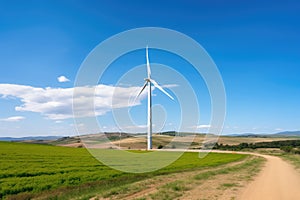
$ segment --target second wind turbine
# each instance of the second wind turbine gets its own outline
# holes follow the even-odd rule
[[[148,128],[147,135],[147,150],[153,149],[152,148],[152,94],[151,85],[153,84],[154,87],[157,88],[164,93],[173,100],[174,100],[172,96],[165,91],[155,80],[151,79],[151,72],[149,60],[148,49],[148,45],[146,48],[146,53],[147,71],[147,78],[145,78],[145,81],[144,85],[139,93],[136,98],[139,97],[146,87],[147,85],[148,87],[148,109],[147,130]]]

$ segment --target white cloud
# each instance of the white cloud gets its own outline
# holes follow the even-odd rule
[[[206,129],[211,127],[211,125],[197,125],[196,128],[199,129]]]
[[[26,111],[39,113],[50,119],[57,120],[67,119],[73,117],[73,110],[76,117],[86,117],[103,115],[113,109],[122,108],[130,106],[139,105],[141,99],[133,103],[129,104],[129,99],[136,95],[140,88],[138,87],[118,87],[103,85],[69,88],[39,88],[30,86],[11,84],[0,84],[0,95],[4,98],[12,97],[20,99],[22,103],[14,108],[17,111]],[[141,98],[147,96],[145,91],[141,96]],[[74,110],[72,109],[73,103],[75,104]]]
[[[64,76],[60,76],[56,79],[60,82],[69,82],[70,80]]]
[[[25,117],[21,116],[12,116],[14,117],[3,118],[5,119],[0,119],[0,121],[11,122],[17,122],[25,119]]]
[[[174,84],[166,84],[161,86],[164,88],[171,88],[178,87],[180,85]]]
[[[132,125],[128,126],[119,126],[118,128],[123,132],[134,132],[136,133],[147,132],[147,127],[149,126],[145,125]],[[152,126],[154,129],[156,125],[154,124],[152,124]]]
[[[145,125],[137,125],[133,126],[127,126],[123,128],[130,129],[145,129],[149,126]],[[155,124],[152,124],[153,127],[155,127]]]

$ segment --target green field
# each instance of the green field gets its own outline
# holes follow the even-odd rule
[[[174,163],[160,170],[153,172],[137,174],[124,173],[110,168],[102,164],[91,156],[86,149],[82,148],[56,147],[58,146],[29,144],[5,142],[0,142],[0,199],[28,199],[36,197],[44,199],[67,199],[71,198],[86,199],[96,194],[112,188],[131,183],[151,177],[164,174],[201,169],[216,166],[243,159],[247,155],[231,154],[221,154],[211,153],[204,158],[199,160],[198,153],[186,153]]]

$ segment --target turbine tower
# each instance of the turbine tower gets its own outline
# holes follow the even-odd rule
[[[139,93],[136,98],[139,97],[146,87],[147,85],[148,87],[148,110],[147,129],[147,150],[153,149],[152,148],[152,94],[151,85],[153,84],[154,87],[157,88],[164,93],[173,100],[174,100],[172,96],[165,91],[155,80],[151,79],[151,72],[149,60],[148,49],[148,45],[146,48],[146,53],[147,71],[147,78],[145,78],[145,82],[144,85]]]

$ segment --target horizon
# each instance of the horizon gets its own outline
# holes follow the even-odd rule
[[[241,2],[237,1],[221,2],[171,2],[167,1],[139,2],[125,2],[120,1],[104,2],[78,0],[74,2],[67,1],[55,2],[50,1],[14,2],[3,2],[0,11],[1,27],[0,36],[1,50],[0,57],[0,137],[53,136],[76,136],[78,129],[84,132],[96,132],[96,128],[87,123],[76,124],[73,118],[72,97],[79,69],[86,57],[99,43],[116,34],[130,29],[142,27],[164,27],[178,31],[189,36],[202,45],[216,64],[223,80],[227,98],[226,108],[227,112],[222,135],[238,133],[271,133],[299,130],[300,111],[300,61],[299,57],[300,47],[300,31],[298,10],[300,2],[291,0],[288,4],[277,1],[261,1]],[[128,100],[143,84],[146,74],[144,49],[140,49],[121,56],[115,60],[95,87],[106,94],[96,96],[99,100],[94,112],[103,131],[112,132],[120,130],[146,131],[146,95],[142,95],[136,104],[129,106]],[[180,87],[187,79],[199,103],[200,117],[199,123],[180,128],[180,117],[179,100],[171,101],[156,88],[153,92],[153,105],[157,105],[153,115],[154,131],[179,130],[206,132],[211,128],[211,98],[204,80],[199,74],[195,75],[190,63],[179,56],[169,52],[149,47],[149,55],[153,78],[173,95],[175,90],[184,90]],[[135,126],[124,121],[124,124],[118,124],[113,120],[115,109],[123,109],[129,111]],[[120,108],[112,108],[107,102],[112,99],[113,95],[117,97]],[[196,114],[192,113],[186,120],[191,122]],[[116,88],[122,90],[119,94],[112,94]],[[82,114],[87,117],[92,117],[87,111]],[[178,75],[169,73],[173,69]],[[131,77],[137,77],[134,81]]]
[[[284,131],[269,133],[253,133],[249,132],[239,133],[230,133],[218,135],[213,133],[189,132],[166,131],[162,132],[156,132],[152,134],[154,135],[158,135],[169,132],[181,133],[199,135],[214,135],[222,137],[223,136],[238,137],[251,135],[260,136],[270,136],[283,134],[287,134],[291,133],[292,134],[296,132],[298,135],[298,131],[300,134],[300,130],[294,130],[292,131]],[[30,135],[18,137],[4,136],[0,136],[0,139],[5,138],[19,139],[26,138],[44,138],[51,137],[55,138],[72,137],[78,137],[90,135],[105,134],[115,134],[113,133],[120,134],[138,135],[142,135],[147,136],[147,132],[142,133],[138,133],[118,132],[103,132],[99,133],[88,133],[80,135]]]

